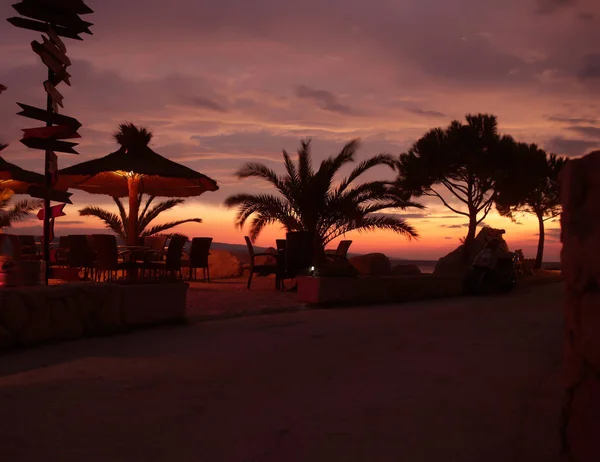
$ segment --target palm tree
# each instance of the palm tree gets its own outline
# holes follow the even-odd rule
[[[538,218],[539,234],[537,251],[534,265],[534,269],[541,269],[545,240],[545,222],[556,218],[560,214],[561,208],[559,175],[568,160],[548,153],[534,144],[518,143],[507,161],[513,166],[506,171],[511,173],[496,184],[496,206],[499,213],[514,220],[517,214],[522,213],[534,214]]]
[[[12,204],[11,208],[7,209],[14,194],[14,192],[8,189],[2,189],[0,192],[0,227],[2,229],[11,227],[14,223],[22,220],[28,217],[30,213],[43,206],[43,201],[28,199],[22,200]]]
[[[373,231],[379,229],[390,230],[410,238],[418,237],[416,230],[397,215],[378,213],[387,209],[405,209],[411,207],[424,208],[418,204],[410,202],[406,196],[393,189],[390,183],[385,181],[371,181],[355,185],[355,181],[363,174],[374,167],[384,165],[394,168],[394,157],[387,154],[380,154],[359,163],[350,174],[336,186],[333,179],[343,166],[355,161],[355,153],[359,145],[358,140],[353,140],[346,144],[340,153],[322,161],[317,172],[313,169],[309,139],[301,142],[296,164],[284,149],[283,155],[286,174],[281,176],[262,163],[246,163],[235,173],[239,179],[254,177],[267,181],[275,188],[278,194],[235,194],[226,199],[225,204],[228,208],[237,207],[236,225],[242,228],[248,219],[253,216],[249,236],[254,242],[266,225],[279,223],[288,231],[306,231],[315,236],[316,251],[321,253],[327,243],[351,231]]]
[[[150,227],[150,223],[154,220],[162,213],[184,203],[184,199],[170,199],[156,204],[152,206],[155,196],[149,196],[142,205],[142,194],[138,195],[138,210],[142,209],[137,218],[137,237],[140,238],[159,234],[185,223],[193,222],[200,223],[203,221],[199,218],[193,218],[174,221]],[[126,242],[128,242],[129,218],[123,203],[119,198],[113,197],[113,199],[118,208],[118,214],[110,212],[97,206],[89,206],[79,211],[80,216],[92,216],[98,218],[103,221],[107,229],[112,231],[119,236]]]

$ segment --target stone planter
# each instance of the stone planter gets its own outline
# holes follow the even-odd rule
[[[11,289],[0,290],[0,349],[89,336],[110,334],[137,327],[185,320],[185,312],[187,284],[179,282],[175,283],[134,284],[99,284],[83,283],[67,284],[58,286]]]
[[[436,276],[424,274],[423,275],[392,277],[380,277],[336,278],[304,277],[298,278],[298,297],[301,302],[322,305],[333,305],[340,304],[351,305],[362,304],[367,305],[393,303],[457,296],[463,294],[462,279]]]

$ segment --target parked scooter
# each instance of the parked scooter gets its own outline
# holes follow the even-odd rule
[[[509,292],[514,289],[517,277],[517,272],[518,256],[514,253],[509,252],[503,248],[503,241],[499,238],[494,238],[487,243],[485,247],[475,258],[470,271],[465,281],[465,287],[467,292],[473,294],[484,294],[494,292]]]

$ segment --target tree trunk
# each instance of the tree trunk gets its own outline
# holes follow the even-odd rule
[[[543,215],[537,214],[539,225],[539,236],[537,252],[534,266],[534,270],[541,269],[544,249],[545,238],[544,219]]]
[[[477,225],[477,219],[476,215],[471,215],[469,218],[469,223],[468,232],[463,245],[463,252],[461,262],[463,264],[470,264],[471,260],[472,245],[476,235]]]
[[[135,246],[139,244],[138,239],[138,231],[137,226],[138,222],[139,206],[138,198],[139,192],[139,177],[134,174],[128,178],[129,206],[128,226],[127,235],[127,245]]]

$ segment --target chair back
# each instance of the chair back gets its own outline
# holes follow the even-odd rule
[[[14,260],[21,260],[22,256],[21,250],[21,246],[18,238],[16,235],[4,234],[0,234],[0,255],[10,257]]]
[[[168,247],[166,257],[166,265],[167,269],[172,270],[179,270],[181,267],[182,254],[184,247],[188,240],[187,237],[175,235],[176,236],[171,237]]]
[[[244,237],[248,250],[251,263],[252,262],[254,258],[254,251],[252,243],[249,237],[247,236]]]
[[[189,256],[190,260],[190,268],[204,268],[208,267],[208,260],[210,248],[213,238],[205,237],[197,237],[192,239]]]
[[[35,236],[31,235],[19,235],[17,236],[19,243],[22,256],[36,256],[38,253]]]
[[[342,258],[346,259],[347,257],[347,253],[353,241],[351,240],[342,240],[338,245],[338,246],[336,250],[336,255]]]
[[[151,250],[159,252],[163,252],[164,250],[167,238],[166,236],[148,236],[143,238],[143,245],[147,247]]]
[[[68,238],[70,236],[60,236],[59,239],[59,248],[62,249],[66,250],[69,249],[69,245]]]
[[[68,250],[69,248],[68,258],[69,266],[73,268],[77,268],[90,267],[93,262],[93,251],[90,245],[90,239],[85,235],[68,235]]]
[[[313,236],[310,232],[290,232],[286,234],[286,271],[291,274],[296,274],[311,267],[313,264],[314,248],[314,241]]]
[[[167,239],[167,236],[148,236],[143,238],[143,245],[149,248],[149,250],[155,251],[157,253],[150,253],[147,259],[150,261],[160,261],[162,258],[162,254],[164,251]]]
[[[114,235],[102,234],[92,234],[93,248],[96,253],[96,258],[95,265],[96,269],[106,271],[116,271],[118,268],[118,250],[116,238]]]

